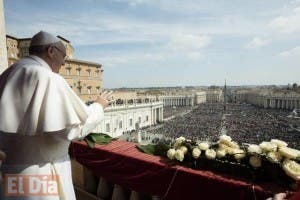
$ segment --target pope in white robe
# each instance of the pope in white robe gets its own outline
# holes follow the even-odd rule
[[[107,99],[109,95],[107,93],[99,96],[95,103],[87,107],[70,87],[66,81],[58,74],[59,68],[63,65],[66,54],[66,49],[57,37],[55,37],[48,33],[41,31],[32,38],[31,45],[33,52],[30,56],[23,58],[18,62],[6,70],[0,77],[0,149],[6,153],[6,159],[2,167],[2,173],[6,180],[1,184],[0,199],[5,199],[9,200],[13,199],[32,200],[38,199],[45,200],[71,200],[75,199],[74,189],[72,182],[70,160],[68,153],[68,147],[71,140],[84,137],[92,131],[101,121],[104,117],[103,109],[110,103]],[[24,177],[37,178],[33,180],[45,180],[45,182],[39,186],[41,191],[35,186],[35,191],[28,194],[28,185],[30,180],[24,181]],[[49,177],[57,177],[60,179],[56,182],[49,182]],[[26,176],[20,176],[22,181],[13,179],[14,175],[28,175]],[[51,185],[51,192],[47,191]],[[57,183],[57,188],[52,187]]]

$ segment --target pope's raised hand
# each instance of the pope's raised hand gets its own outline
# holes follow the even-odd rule
[[[105,91],[103,92],[99,95],[98,95],[96,100],[94,101],[97,103],[101,104],[103,108],[107,107],[110,104],[116,100],[113,100],[112,97],[112,93],[113,93],[112,91],[108,92],[109,91]]]

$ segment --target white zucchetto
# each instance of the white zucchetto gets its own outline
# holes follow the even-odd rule
[[[60,41],[60,39],[47,32],[43,31],[41,31],[39,32],[32,37],[31,41],[30,46],[38,46],[51,44],[56,43]]]

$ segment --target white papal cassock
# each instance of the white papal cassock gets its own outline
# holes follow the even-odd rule
[[[4,176],[9,174],[44,175],[59,175],[58,196],[24,196],[14,197],[5,195],[4,189],[7,188],[7,182],[1,185],[0,199],[31,199],[71,200],[75,199],[74,191],[72,182],[70,160],[68,154],[68,147],[72,139],[83,137],[92,131],[96,126],[103,119],[104,115],[102,106],[97,103],[86,106],[70,87],[66,81],[59,75],[52,72],[48,64],[43,60],[36,56],[29,56],[22,59],[1,75],[0,80],[0,148],[7,154],[7,158],[2,168],[2,173]],[[15,189],[14,186],[9,189]],[[22,193],[22,189],[18,194]]]

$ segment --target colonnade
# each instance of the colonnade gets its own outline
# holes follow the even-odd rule
[[[163,102],[164,106],[194,106],[194,97],[192,96],[173,96],[171,97],[161,97]]]
[[[162,122],[163,120],[163,107],[154,108],[156,107],[152,108],[152,115],[151,120],[152,118],[152,123],[151,123],[152,125],[157,123],[158,122]]]
[[[264,108],[270,108],[287,109],[299,109],[300,107],[300,99],[298,98],[266,98],[264,101]]]

